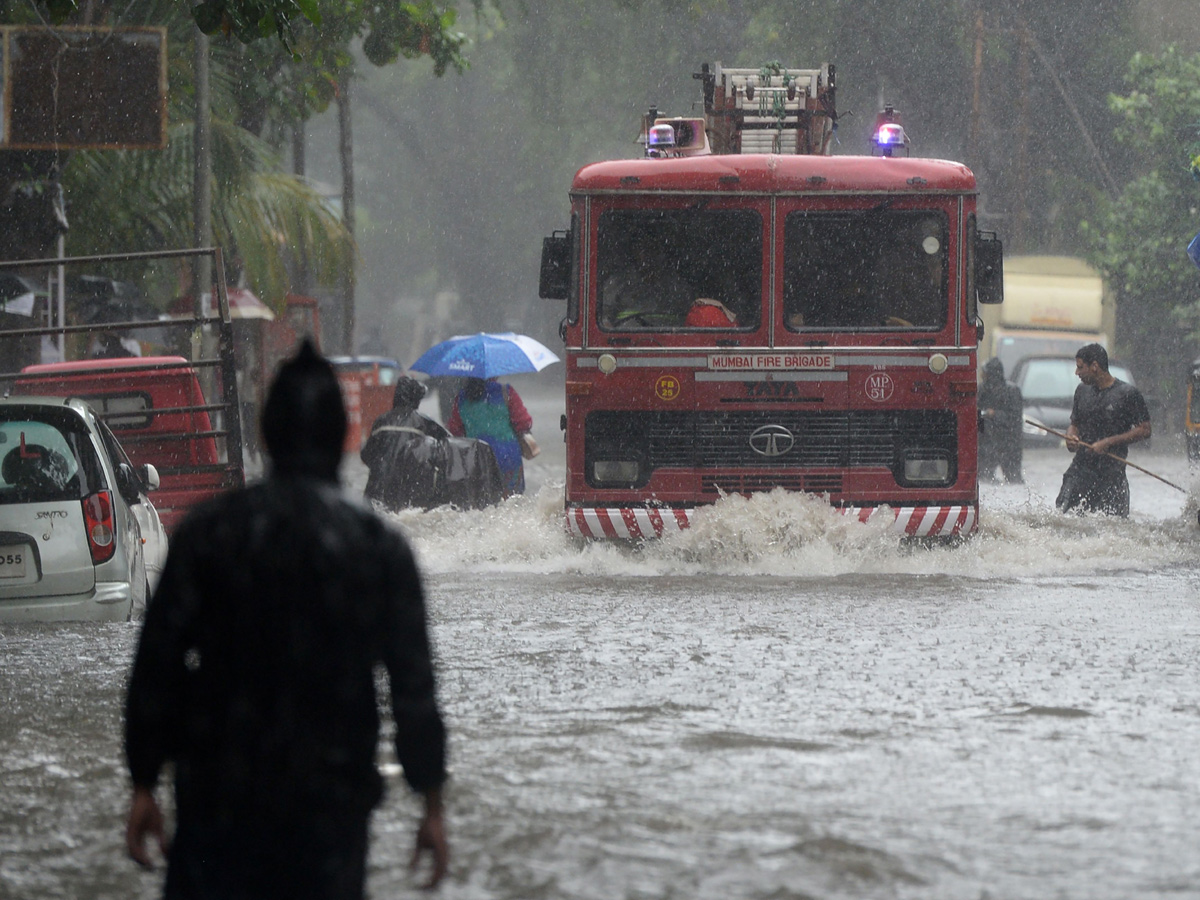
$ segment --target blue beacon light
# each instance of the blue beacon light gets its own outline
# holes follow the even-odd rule
[[[908,151],[908,137],[900,121],[899,112],[889,104],[877,117],[871,140],[873,151],[885,157],[892,157],[898,148],[906,155]]]
[[[648,130],[646,140],[646,155],[650,157],[663,157],[676,148],[676,135],[674,127],[669,124],[661,123],[653,126]]]
[[[904,132],[902,126],[895,124],[885,124],[879,128],[876,139],[878,144],[885,145],[903,145],[904,141]]]

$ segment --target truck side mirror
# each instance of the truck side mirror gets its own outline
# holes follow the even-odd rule
[[[979,232],[975,240],[975,271],[974,276],[977,299],[980,304],[1001,304],[1004,298],[1003,281],[1003,256],[1002,243],[994,232]]]
[[[568,299],[569,291],[571,241],[567,232],[555,232],[552,236],[544,238],[539,279],[539,297],[546,299]]]

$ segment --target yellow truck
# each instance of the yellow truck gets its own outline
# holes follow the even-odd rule
[[[985,330],[977,358],[981,366],[991,358],[998,357],[1004,365],[1006,375],[1011,376],[1020,359],[1035,356],[1055,356],[1072,357],[1083,344],[1096,342],[1113,351],[1115,324],[1115,300],[1098,271],[1080,258],[1044,255],[1006,256],[1004,260],[1004,303],[979,307]]]

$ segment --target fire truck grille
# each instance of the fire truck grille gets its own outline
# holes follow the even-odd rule
[[[954,457],[957,448],[956,417],[952,411],[796,411],[775,410],[738,412],[597,412],[589,415],[585,434],[590,453],[635,448],[650,470],[662,467],[714,469],[764,468],[845,469],[874,467],[893,468],[903,451],[914,447],[935,448]],[[809,485],[806,477],[804,490],[837,490],[834,479],[827,486]],[[709,481],[724,488],[722,478]]]
[[[793,491],[804,491],[812,493],[838,493],[842,491],[843,479],[839,474],[827,475],[822,474],[803,476],[796,474],[764,475],[746,475],[731,473],[732,474],[707,475],[701,478],[701,492],[708,494],[744,494],[769,491],[778,487]]]

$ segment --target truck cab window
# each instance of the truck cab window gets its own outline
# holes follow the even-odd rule
[[[784,321],[789,330],[856,330],[860,331],[937,330],[946,324],[948,305],[948,274],[947,225],[944,215],[926,211],[873,210],[851,213],[792,212],[786,219],[784,261]]]
[[[609,210],[600,217],[598,236],[597,318],[605,331],[632,331],[749,330],[758,327],[761,317],[762,222],[757,212],[742,210],[711,210],[690,208],[674,210]]]

